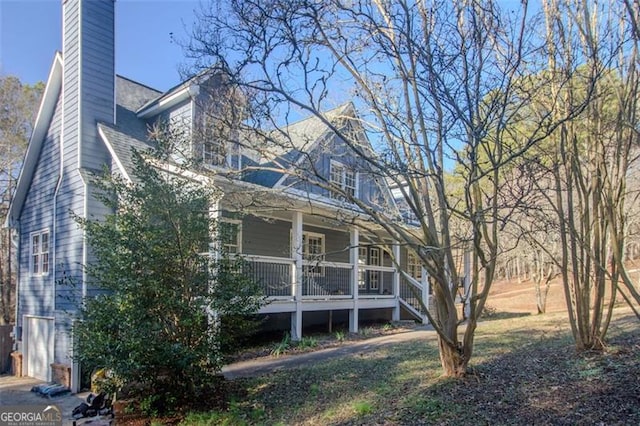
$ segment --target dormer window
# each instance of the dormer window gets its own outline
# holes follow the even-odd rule
[[[342,191],[331,191],[331,198],[338,199],[353,198],[357,198],[358,194],[357,187],[358,189],[358,173],[339,162],[331,159],[330,168],[330,183]]]
[[[226,154],[224,149],[222,145],[217,141],[207,141],[202,143],[202,159],[205,165],[220,166],[226,166]]]

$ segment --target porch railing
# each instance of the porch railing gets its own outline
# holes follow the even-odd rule
[[[294,263],[293,259],[267,256],[262,256],[242,255],[249,267],[243,272],[253,280],[261,284],[265,291],[265,295],[271,297],[292,297],[291,273]]]
[[[401,271],[400,280],[400,295],[401,300],[404,300],[415,313],[422,316],[426,313],[419,300],[422,298],[423,289],[422,284],[412,277]]]
[[[302,267],[302,296],[306,298],[353,298],[353,265],[349,263],[331,262],[324,261],[318,262],[304,261]],[[246,267],[242,272],[263,286],[266,296],[289,298],[293,296],[292,278],[294,274],[295,263],[293,259],[280,257],[249,255],[241,255],[246,262]],[[394,279],[395,269],[391,267],[360,265],[358,288],[359,297],[372,297],[387,296],[392,297],[394,293]]]
[[[391,267],[376,266],[370,265],[359,265],[359,281],[358,285],[360,297],[387,295],[391,296],[394,295],[394,279],[395,269]]]
[[[351,264],[334,262],[313,262],[305,261],[303,264],[303,276],[302,295],[309,297],[348,297],[352,296],[352,278],[351,278],[353,266]]]

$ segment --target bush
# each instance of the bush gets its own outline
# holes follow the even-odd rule
[[[152,167],[138,153],[134,153],[135,177],[134,184],[110,175],[96,182],[101,190],[100,199],[115,212],[102,220],[77,219],[86,232],[96,260],[85,268],[91,278],[91,286],[102,290],[98,296],[85,300],[80,310],[81,318],[74,327],[76,359],[85,365],[100,366],[112,374],[119,396],[138,397],[145,412],[154,414],[169,411],[215,386],[219,370],[235,336],[247,328],[242,323],[246,315],[256,312],[264,299],[257,284],[252,282],[242,273],[248,267],[241,258],[207,256],[210,240],[218,224],[209,216],[209,207],[217,193],[214,189],[176,177],[169,178]],[[230,318],[239,326],[232,329],[219,326]]]

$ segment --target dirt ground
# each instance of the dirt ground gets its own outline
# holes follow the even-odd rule
[[[537,314],[535,286],[533,280],[528,280],[520,282],[516,281],[501,280],[493,283],[487,302],[488,307],[495,309],[498,312],[521,313],[526,313]],[[551,312],[566,311],[566,304],[562,284],[559,279],[554,279],[551,284],[547,300],[547,312]]]

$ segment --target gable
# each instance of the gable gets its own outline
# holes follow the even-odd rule
[[[295,173],[285,176],[276,186],[300,191],[331,199],[331,194],[329,190],[312,183],[317,182],[330,181],[332,168],[342,168],[351,172],[355,173],[357,198],[372,207],[386,211],[395,211],[395,204],[385,182],[379,178],[379,174],[372,170],[369,163],[361,156],[354,153],[352,148],[347,145],[339,136],[332,134],[319,141],[302,161],[294,169],[307,175],[301,180]],[[345,204],[336,200],[331,200],[339,204]],[[316,172],[320,177],[315,176]]]
[[[58,51],[55,56],[52,64],[43,96],[25,155],[15,192],[11,202],[5,225],[11,227],[18,218],[21,212],[35,172],[40,153],[55,112],[56,108],[61,96],[62,80],[62,56]]]

